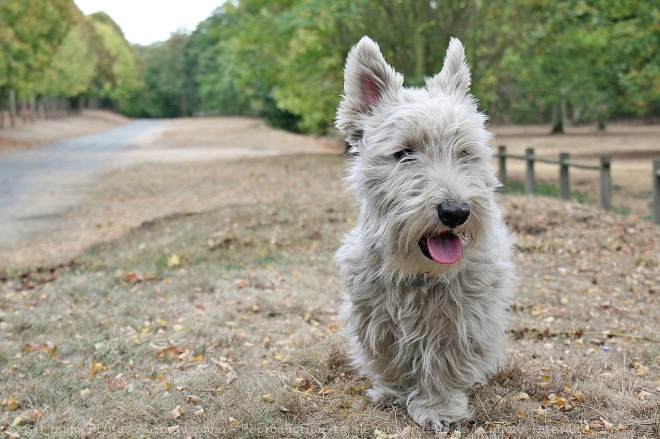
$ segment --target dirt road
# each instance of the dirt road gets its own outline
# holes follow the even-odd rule
[[[116,158],[122,151],[135,147],[132,139],[138,135],[158,128],[163,122],[149,121],[138,121],[102,133],[78,137],[58,142],[42,147],[19,152],[0,159],[0,184],[3,189],[0,193],[0,246],[30,239],[36,230],[48,230],[57,224],[50,220],[63,214],[84,197],[89,186]]]
[[[292,154],[328,152],[327,141],[269,129],[259,120],[247,118],[214,119],[140,120],[100,133],[63,140],[46,146],[15,151],[0,158],[0,266],[33,265],[64,257],[71,257],[91,243],[117,237],[142,223],[164,215],[212,207],[214,188],[204,184],[217,176],[225,161]]]

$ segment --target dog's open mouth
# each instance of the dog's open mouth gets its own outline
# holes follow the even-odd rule
[[[427,257],[441,264],[452,264],[458,261],[462,255],[462,243],[459,236],[450,231],[447,231],[435,236],[431,236],[420,238],[419,245],[423,254]]]

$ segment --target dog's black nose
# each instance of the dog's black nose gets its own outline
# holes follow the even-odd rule
[[[439,204],[437,208],[440,221],[448,227],[456,227],[466,222],[470,214],[470,208],[468,204],[464,202],[447,201]]]

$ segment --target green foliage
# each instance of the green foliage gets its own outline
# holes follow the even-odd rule
[[[606,0],[472,0],[461,2],[382,0],[226,0],[191,35],[175,34],[167,41],[146,47],[129,45],[115,22],[103,12],[84,18],[71,0],[0,0],[0,93],[12,87],[21,93],[98,96],[113,101],[121,112],[139,117],[174,117],[206,114],[262,116],[273,125],[296,131],[323,134],[331,127],[343,87],[342,70],[347,51],[364,34],[376,39],[389,62],[406,77],[407,85],[423,85],[424,77],[439,72],[449,37],[458,36],[464,43],[472,73],[472,89],[484,111],[496,122],[562,122],[569,114],[574,123],[594,121],[601,123],[616,117],[655,118],[660,114],[660,4],[643,0],[610,1]]]
[[[196,85],[199,101],[197,109],[202,112],[209,112],[215,114],[249,114],[250,110],[249,100],[245,93],[241,93],[235,85],[239,60],[234,52],[224,50],[220,47],[228,36],[227,29],[235,26],[236,17],[226,12],[227,8],[232,9],[231,5],[220,8],[200,24],[190,38],[187,49],[187,54],[190,61],[190,73]]]
[[[29,92],[42,75],[44,70],[54,55],[58,47],[67,34],[79,13],[72,0],[1,0],[0,5],[0,88],[10,88],[22,92]]]
[[[100,97],[109,98],[115,101],[121,110],[123,106],[128,104],[142,86],[139,67],[134,51],[125,39],[118,26],[103,12],[90,15],[96,33],[101,37],[102,43],[112,60],[111,71],[104,73],[109,78],[113,78],[108,82],[100,82]]]
[[[277,107],[299,118],[297,125],[302,132],[323,134],[333,120],[338,98],[342,90],[342,71],[344,47],[335,45],[340,39],[338,22],[348,3],[344,1],[330,2],[321,2],[314,0],[300,1],[291,12],[280,17],[279,27],[283,29],[294,30],[277,60],[278,69],[275,83],[272,89],[272,96]]]
[[[195,85],[190,73],[186,50],[189,36],[177,33],[172,35],[168,41],[147,47],[136,47],[135,49],[141,61],[143,76],[142,80],[144,85],[140,91],[125,110],[132,116],[145,117],[170,117],[191,116],[195,102]]]
[[[566,105],[572,109],[574,122],[598,120],[605,121],[617,115],[650,116],[650,111],[660,100],[660,56],[654,48],[660,43],[660,9],[657,3],[638,0],[612,3],[606,0],[574,1],[569,0],[555,1],[519,2],[520,6],[510,13],[520,18],[523,25],[518,30],[524,40],[509,57],[505,69],[519,74],[519,83],[525,94],[542,108],[562,108]]]
[[[3,87],[17,90],[24,97],[36,94],[75,97],[85,95],[111,99],[121,109],[135,94],[140,87],[140,73],[133,50],[125,40],[119,27],[103,12],[85,18],[70,0],[19,0],[3,0],[0,4],[0,63],[0,92]]]
[[[36,87],[38,92],[47,95],[63,95],[72,97],[85,94],[91,91],[95,73],[95,65],[89,62],[92,50],[87,41],[84,28],[87,23],[85,18],[80,18],[78,23],[70,31],[64,39]]]

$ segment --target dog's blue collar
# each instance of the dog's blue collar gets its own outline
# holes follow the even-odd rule
[[[411,287],[418,288],[424,287],[426,285],[428,280],[426,274],[422,273],[415,276],[416,277],[411,277],[408,281],[408,282]]]

